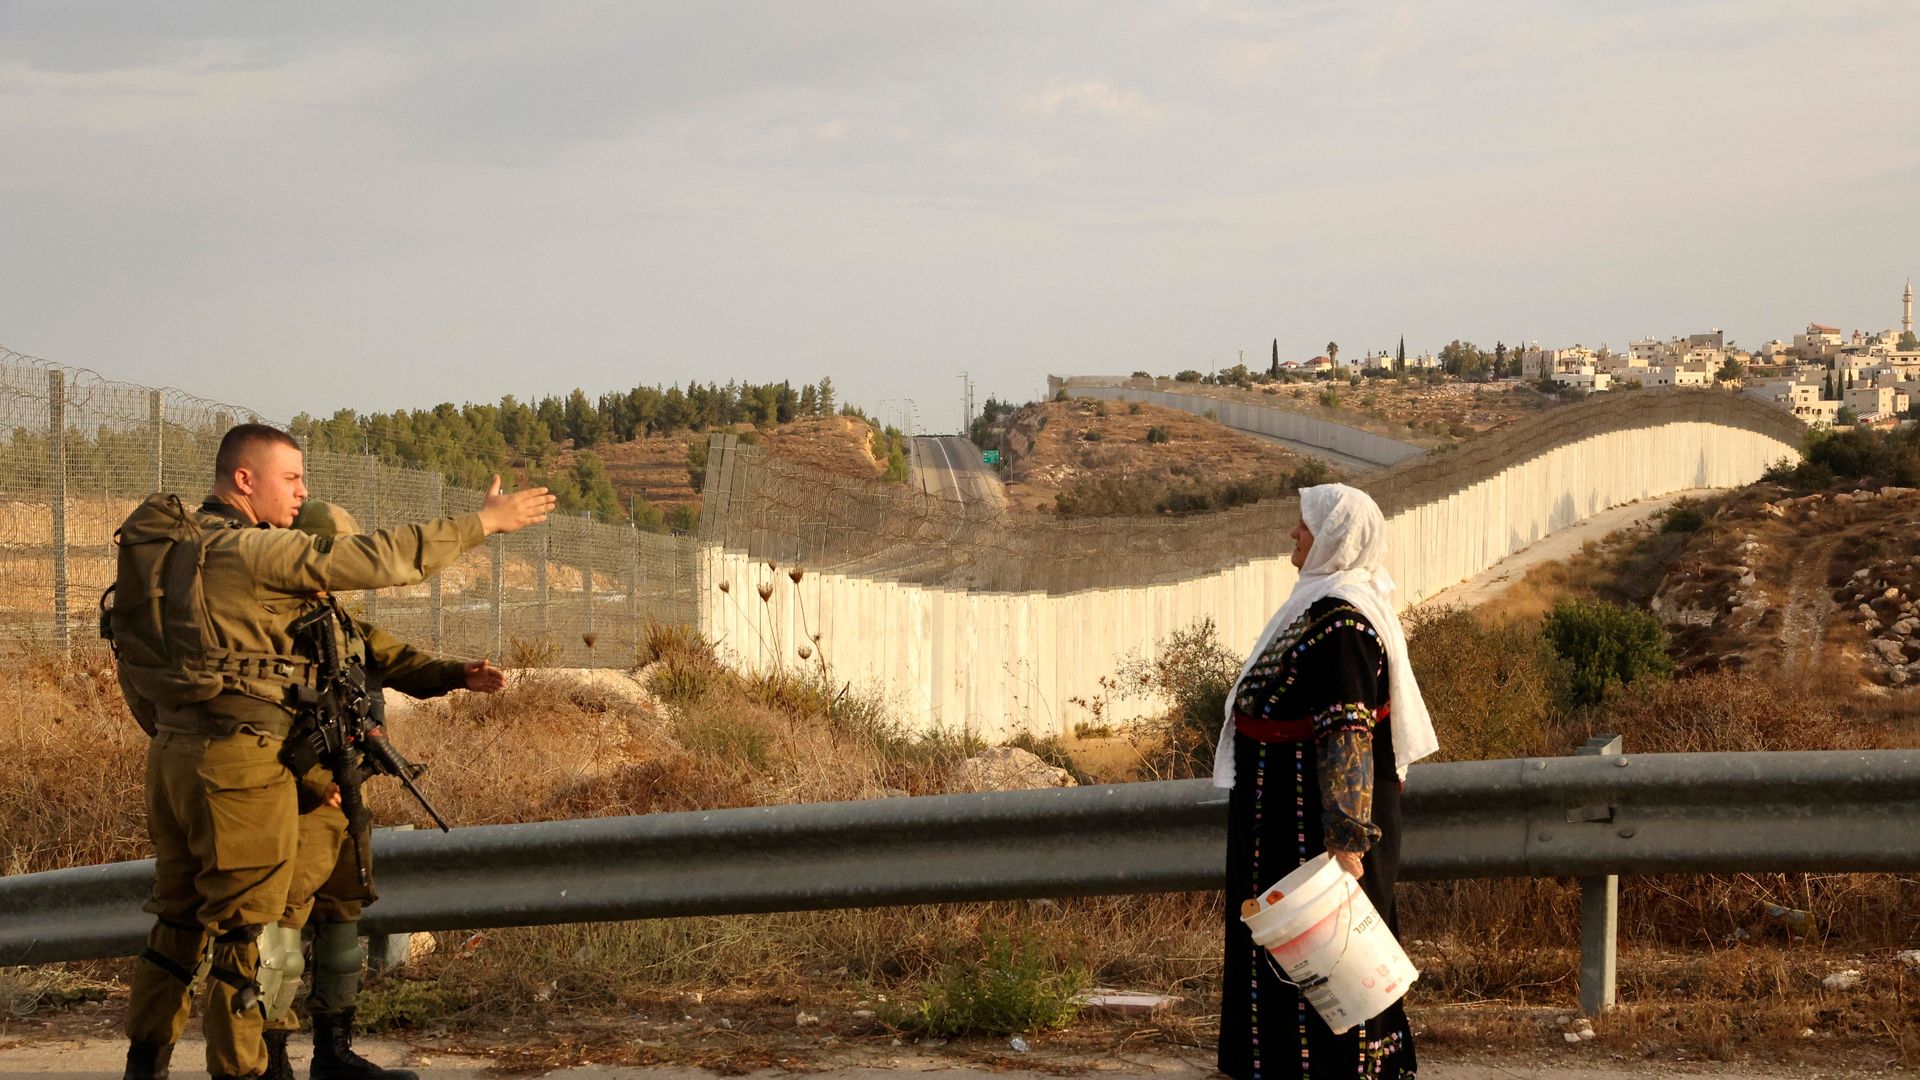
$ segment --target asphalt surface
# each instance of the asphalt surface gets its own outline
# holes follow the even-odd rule
[[[959,436],[917,436],[912,439],[912,461],[916,480],[925,491],[938,497],[968,504],[989,502],[996,506],[1004,504],[1004,490],[995,471],[985,464],[980,450],[966,438]]]
[[[1513,1055],[1490,1061],[1432,1061],[1423,1053],[1421,1074],[1434,1080],[1645,1080],[1651,1077],[1690,1076],[1763,1080],[1808,1080],[1886,1075],[1880,1070],[1842,1065],[1821,1068],[1730,1062],[1620,1060],[1621,1056],[1585,1049],[1578,1052]],[[1203,1080],[1217,1076],[1203,1051],[1184,1058],[1132,1052],[1097,1061],[1056,1062],[1037,1052],[1033,1070],[991,1067],[919,1053],[907,1046],[891,1055],[861,1055],[859,1060],[809,1062],[803,1072],[816,1080],[882,1080],[903,1074],[938,1073],[946,1080],[1057,1080],[1062,1075],[1083,1075],[1099,1080]],[[62,1080],[117,1080],[121,1075],[126,1045],[118,1039],[59,1037],[10,1045],[0,1037],[0,1077],[47,1077]],[[416,1069],[425,1080],[486,1080],[500,1076],[488,1057],[419,1052],[389,1040],[356,1040],[356,1047],[380,1064]],[[717,1074],[695,1067],[673,1066],[632,1067],[581,1065],[533,1075],[578,1080],[712,1080]],[[204,1050],[198,1041],[189,1037],[176,1049],[172,1073],[178,1077],[203,1076]],[[304,1035],[292,1043],[295,1074],[306,1076],[308,1052]],[[762,1070],[748,1074],[745,1080],[791,1080],[795,1071]]]

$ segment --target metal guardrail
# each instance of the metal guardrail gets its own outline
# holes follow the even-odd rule
[[[738,809],[462,828],[451,833],[382,831],[377,840],[381,901],[363,923],[373,933],[998,899],[1214,889],[1223,879],[1227,793],[1200,780]],[[1405,787],[1402,877],[1410,879],[1564,875],[1590,879],[1623,873],[1920,871],[1920,751],[1575,756],[1415,766]],[[0,966],[133,955],[151,923],[140,908],[151,882],[151,860],[0,877]]]

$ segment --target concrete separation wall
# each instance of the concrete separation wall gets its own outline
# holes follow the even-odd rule
[[[710,519],[700,558],[701,629],[741,666],[761,670],[829,665],[834,678],[880,688],[915,726],[959,726],[994,739],[1022,730],[1062,735],[1087,716],[1072,700],[1093,694],[1130,652],[1146,651],[1170,632],[1210,617],[1229,648],[1246,651],[1295,580],[1286,534],[1298,512],[1291,500],[1175,522],[1108,523],[1089,529],[978,524],[978,546],[924,516],[896,543],[867,534],[843,553],[831,540],[878,519],[845,488],[836,489],[838,509],[780,504],[781,514],[745,506],[760,490],[752,480],[766,466],[735,449],[732,462],[709,466],[709,511],[735,515],[733,520]],[[1770,462],[1796,454],[1801,428],[1786,413],[1718,392],[1642,392],[1555,410],[1364,482],[1389,516],[1391,565],[1403,606],[1480,572],[1553,531],[1614,506],[1689,488],[1727,488],[1753,482]],[[1041,549],[1025,566],[1008,571],[1022,545]],[[906,570],[878,575],[847,571],[889,562]],[[1028,580],[1026,588],[957,583],[969,580]],[[819,510],[821,519],[792,526],[786,514]],[[791,492],[793,484],[762,479],[768,486]],[[803,563],[786,554],[812,546]]]
[[[1318,447],[1380,466],[1390,466],[1425,453],[1422,447],[1347,425],[1286,410],[1202,396],[1126,386],[1089,384],[1074,376],[1061,382],[1071,395],[1106,399],[1144,402],[1200,415],[1211,412],[1222,425]]]

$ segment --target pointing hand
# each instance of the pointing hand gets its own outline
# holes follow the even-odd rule
[[[544,487],[527,489],[509,494],[501,494],[501,478],[496,474],[493,479],[485,501],[479,513],[487,535],[510,533],[531,525],[544,522],[556,504],[556,498]]]

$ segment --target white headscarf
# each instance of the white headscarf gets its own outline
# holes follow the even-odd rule
[[[1213,780],[1216,787],[1231,788],[1234,780],[1233,707],[1241,680],[1278,634],[1293,624],[1312,604],[1330,595],[1349,602],[1371,623],[1386,654],[1392,730],[1398,776],[1404,780],[1408,765],[1438,750],[1436,736],[1408,657],[1405,633],[1389,598],[1395,585],[1384,565],[1386,523],[1376,503],[1364,492],[1340,483],[1308,487],[1300,491],[1301,517],[1314,538],[1295,588],[1268,623],[1227,698],[1226,717],[1216,754]]]

